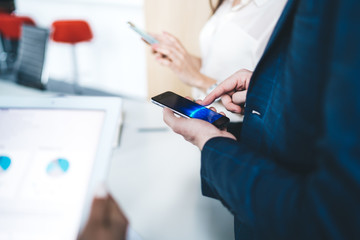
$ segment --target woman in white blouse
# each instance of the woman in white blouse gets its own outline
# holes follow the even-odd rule
[[[161,64],[168,67],[185,83],[198,89],[195,93],[193,97],[198,98],[202,95],[208,93],[219,83],[240,69],[254,70],[264,51],[275,25],[279,18],[287,0],[219,0],[214,9],[214,14],[208,21],[203,28],[200,34],[200,40],[201,58],[188,53],[187,51],[177,38],[170,34],[165,32],[154,36],[161,42],[152,46],[156,60]]]

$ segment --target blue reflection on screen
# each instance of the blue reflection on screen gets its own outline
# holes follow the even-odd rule
[[[172,107],[179,112],[180,112],[192,118],[201,119],[209,122],[212,123],[222,117],[222,115],[210,110],[203,106],[197,104],[189,100],[180,97],[174,96],[172,96],[169,103],[169,107]]]

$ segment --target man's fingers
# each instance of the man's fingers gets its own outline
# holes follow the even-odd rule
[[[202,105],[202,100],[199,99],[195,101],[196,103]]]
[[[180,133],[180,130],[184,124],[186,124],[187,123],[183,122],[187,120],[184,118],[180,118],[176,117],[172,110],[168,109],[169,108],[164,108],[163,111],[163,119],[166,124],[176,133]]]
[[[214,107],[210,107],[209,109],[215,112],[217,112],[216,108]]]
[[[223,95],[221,98],[221,101],[223,105],[227,108],[226,106],[232,103],[232,101],[231,96],[227,95]]]
[[[233,103],[238,105],[242,105],[244,104],[246,100],[247,90],[243,90],[245,91],[241,91],[235,92],[232,96],[232,101]]]
[[[227,95],[223,95],[225,96],[222,96],[221,100],[226,109],[232,112],[237,113],[241,113],[241,108],[240,106],[233,103],[232,100],[231,96]]]
[[[218,98],[225,94],[229,94],[233,92],[236,92],[240,90],[247,89],[249,83],[251,78],[251,72],[243,69],[244,70],[240,70],[225,80],[206,97],[203,101],[203,105],[208,105],[210,104]]]
[[[167,108],[164,108],[163,111],[163,119],[166,124],[171,128],[173,127],[177,119],[177,118],[171,110]]]
[[[221,87],[221,83],[218,87],[213,90],[210,94],[206,96],[204,100],[202,101],[202,105],[206,106],[209,105],[214,102],[214,101],[225,93],[224,89]]]
[[[215,101],[217,98],[221,97],[225,94],[233,92],[237,89],[237,82],[234,76],[232,76],[230,77],[221,83],[203,100],[202,104],[204,105],[208,105]]]

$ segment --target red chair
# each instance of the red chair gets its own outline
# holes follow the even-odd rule
[[[73,58],[73,63],[74,69],[73,80],[75,92],[78,93],[77,89],[78,85],[78,78],[79,78],[78,74],[77,61],[76,50],[75,45],[78,43],[91,41],[93,35],[90,26],[86,21],[82,20],[59,20],[52,23],[52,40],[56,42],[70,44],[71,46]]]
[[[29,17],[23,16],[19,16],[8,14],[0,14],[0,22],[1,46],[0,48],[2,51],[0,58],[0,62],[2,71],[11,70],[14,63],[17,57],[18,43],[21,37],[21,28],[23,24],[26,24],[34,26],[35,22]],[[3,69],[5,65],[5,70]]]
[[[55,21],[52,25],[53,31],[52,35],[52,39],[56,42],[59,42],[73,44],[77,44],[75,43],[90,41],[93,37],[93,35],[91,29],[89,25],[86,21],[80,20],[58,20],[60,21]]]
[[[19,40],[21,36],[21,26],[24,24],[33,25],[34,27],[35,23],[30,17],[20,16],[2,14],[0,16],[0,31],[2,34],[4,38],[11,40]]]

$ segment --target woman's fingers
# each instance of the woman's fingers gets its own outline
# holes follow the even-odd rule
[[[172,59],[173,58],[173,54],[171,52],[168,48],[164,48],[163,46],[159,45],[155,46],[153,46],[153,50],[163,55],[165,55],[170,58]]]
[[[176,37],[171,34],[167,32],[163,32],[163,34],[174,47],[181,53],[185,53],[185,49],[181,43]]]
[[[159,46],[152,48],[156,51],[161,54],[162,54],[163,58],[165,56],[170,59],[170,60],[176,64],[176,66],[180,66],[180,62],[182,58],[181,54],[177,52],[177,51],[170,47],[165,45],[159,45]]]
[[[172,63],[170,59],[169,58],[157,57],[156,59],[158,63],[159,63],[164,66],[171,67],[172,65]]]

